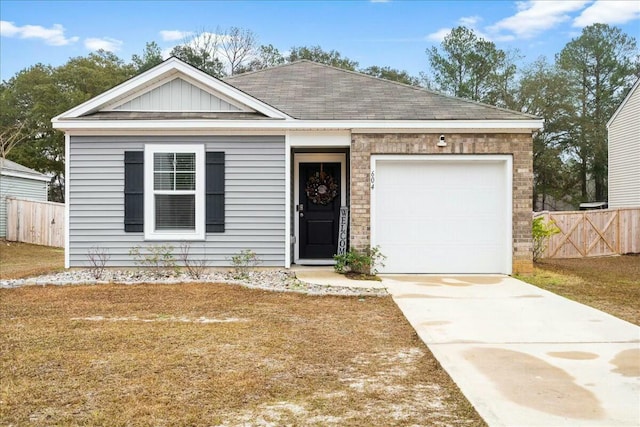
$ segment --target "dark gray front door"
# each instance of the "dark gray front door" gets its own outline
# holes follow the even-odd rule
[[[341,185],[340,180],[341,174],[340,163],[299,163],[299,192],[300,198],[298,207],[299,223],[299,258],[304,259],[332,259],[333,255],[337,253],[339,216],[341,197],[340,191]]]

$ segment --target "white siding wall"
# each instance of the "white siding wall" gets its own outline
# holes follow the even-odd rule
[[[165,242],[144,242],[144,233],[124,233],[124,151],[142,150],[145,143],[206,143],[206,151],[225,151],[225,233],[207,233],[205,242],[191,242],[191,252],[194,258],[207,258],[210,266],[226,266],[230,264],[227,258],[245,249],[252,249],[262,258],[264,266],[284,266],[285,236],[285,145],[283,136],[262,137],[258,136],[154,137],[71,137],[70,150],[69,211],[69,254],[71,267],[88,267],[87,250],[96,245],[108,250],[110,255],[109,266],[134,266],[133,259],[128,255],[131,248],[136,245],[161,244]],[[179,242],[167,242],[175,247],[174,254],[179,254]]]
[[[608,170],[608,203],[610,208],[629,207],[640,207],[640,90],[636,85],[635,89],[609,126],[609,148],[608,153],[609,157]]]
[[[43,181],[3,175],[0,175],[0,238],[6,237],[6,197],[16,197],[30,199],[40,201],[47,201],[47,183]]]

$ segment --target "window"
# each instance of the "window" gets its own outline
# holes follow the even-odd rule
[[[146,145],[144,159],[144,224],[145,240],[193,240],[204,239],[205,225],[205,154],[203,145]]]

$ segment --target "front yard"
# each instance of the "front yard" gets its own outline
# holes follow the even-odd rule
[[[426,426],[439,425],[485,425],[418,337],[389,297],[312,296],[247,289],[232,285],[200,283],[175,285],[33,286],[0,290],[0,425],[200,425],[215,426],[318,425],[355,426],[388,425]],[[640,325],[640,255],[580,260],[546,260],[537,265],[535,275],[521,279]],[[61,269],[60,249],[1,242],[0,278],[16,278]]]
[[[312,296],[247,289],[239,286],[215,284],[192,284],[170,285],[148,284],[141,285],[35,286],[0,290],[0,425],[10,425],[249,426],[303,425],[307,426],[438,425],[481,426],[485,424],[417,336],[390,297]]]

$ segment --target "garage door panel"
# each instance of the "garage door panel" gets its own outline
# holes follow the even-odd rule
[[[391,273],[507,273],[510,269],[510,233],[510,190],[507,177],[508,162],[504,160],[448,160],[427,159],[423,160],[378,160],[376,164],[376,184],[372,200],[373,241],[387,257],[386,266],[381,271]]]

